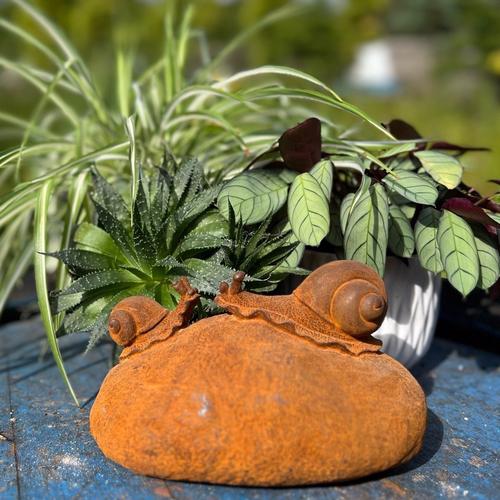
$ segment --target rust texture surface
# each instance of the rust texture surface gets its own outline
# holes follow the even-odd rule
[[[344,481],[362,477],[394,467],[411,459],[420,449],[426,424],[426,405],[423,391],[409,372],[398,363],[379,351],[379,343],[370,336],[383,320],[387,303],[383,282],[369,267],[349,261],[337,261],[325,265],[314,272],[289,296],[265,296],[241,291],[244,274],[237,272],[231,284],[222,284],[217,303],[229,312],[187,326],[197,295],[185,280],[180,283],[181,300],[176,310],[168,313],[150,299],[135,297],[118,304],[109,317],[112,338],[125,347],[118,365],[110,371],[103,383],[90,415],[91,432],[106,456],[137,473],[169,479],[240,485],[281,486]]]

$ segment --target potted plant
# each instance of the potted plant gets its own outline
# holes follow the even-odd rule
[[[399,139],[388,141],[372,141],[368,144],[370,155],[357,154],[351,149],[362,142],[321,140],[321,121],[311,117],[283,134],[274,146],[242,173],[227,182],[217,197],[222,211],[229,200],[244,221],[256,222],[273,215],[293,231],[290,240],[300,244],[286,262],[292,266],[300,265],[312,270],[329,260],[340,257],[360,261],[373,267],[385,280],[390,299],[388,315],[378,334],[383,340],[385,350],[410,367],[423,356],[429,347],[436,324],[441,278],[446,278],[464,297],[475,288],[488,289],[497,282],[500,270],[497,237],[500,224],[500,205],[495,202],[495,196],[483,197],[462,182],[463,169],[459,158],[466,151],[479,148],[465,148],[444,142],[425,140],[411,126],[400,120],[393,120],[386,129]]]
[[[231,214],[227,221],[213,203],[222,185],[207,186],[201,164],[192,157],[178,163],[170,157],[146,179],[141,171],[135,196],[130,204],[94,169],[91,197],[96,212],[95,223],[83,222],[77,226],[68,248],[48,254],[64,263],[72,279],[66,288],[51,292],[52,313],[56,318],[64,312],[64,317],[59,323],[58,335],[86,331],[90,332],[89,350],[107,333],[107,321],[111,309],[124,298],[136,295],[151,297],[168,309],[174,309],[179,296],[173,285],[185,275],[202,296],[201,306],[196,312],[196,317],[203,317],[219,312],[212,300],[222,281],[229,281],[237,270],[246,272],[245,287],[256,292],[273,290],[286,273],[301,273],[301,269],[283,268],[283,264],[298,244],[288,242],[290,233],[272,234],[268,232],[269,221],[264,221],[256,227],[245,227]]]
[[[1,20],[0,29],[34,47],[47,61],[43,69],[2,57],[0,64],[42,93],[28,121],[0,112],[0,120],[17,133],[18,144],[0,153],[1,183],[0,199],[0,311],[15,284],[33,263],[39,305],[49,344],[61,372],[70,387],[58,345],[57,332],[63,332],[70,320],[64,320],[65,311],[76,311],[86,291],[68,292],[72,285],[89,274],[70,259],[74,249],[102,254],[102,248],[83,248],[78,240],[92,224],[113,237],[119,253],[132,267],[145,293],[154,277],[142,272],[150,263],[130,262],[125,252],[139,225],[133,219],[133,206],[141,197],[141,177],[148,186],[167,152],[179,166],[186,157],[198,158],[203,166],[203,187],[215,192],[221,179],[247,179],[250,173],[255,186],[275,186],[258,198],[259,215],[248,217],[229,183],[221,190],[207,210],[220,222],[220,214],[226,219],[229,234],[208,251],[198,248],[204,259],[218,258],[226,268],[241,268],[250,257],[250,251],[260,254],[248,283],[263,290],[271,288],[298,265],[305,246],[325,245],[325,229],[329,240],[339,241],[342,221],[351,220],[359,200],[372,204],[372,193],[387,192],[395,171],[407,171],[409,156],[433,145],[421,139],[399,140],[396,133],[345,100],[317,78],[296,69],[278,66],[265,66],[228,75],[222,73],[223,62],[251,34],[293,12],[288,6],[262,19],[248,34],[242,33],[215,57],[203,59],[190,74],[186,69],[189,56],[199,38],[191,26],[192,6],[177,14],[170,3],[165,18],[165,40],[163,56],[139,73],[130,52],[117,49],[116,70],[108,79],[116,90],[112,100],[103,97],[108,93],[97,85],[90,69],[64,34],[41,12],[24,0],[16,0],[16,7],[22,10],[43,34],[39,36],[7,20]],[[283,206],[291,193],[303,208],[298,213],[309,213],[300,194],[312,183],[323,191],[316,199],[334,215],[319,223],[317,215],[307,218],[314,229],[310,235],[301,235],[294,217],[288,218]],[[310,132],[316,143],[324,137],[319,149],[298,148],[294,161],[291,157],[297,142],[291,132],[275,146],[283,131],[313,114],[322,119],[322,133]],[[104,221],[113,219],[97,205],[106,208],[100,176],[120,193],[126,210],[113,216],[125,226],[108,225]],[[353,120],[378,138],[377,142],[348,140],[343,134],[343,116],[351,126]],[[437,189],[432,178],[412,170],[403,176],[423,178],[429,200]],[[396,181],[391,188],[391,200],[409,189]],[[417,210],[418,201],[395,204],[403,211]],[[339,218],[341,203],[350,192],[354,193],[342,206],[349,217]],[[269,165],[281,150],[285,162]],[[192,231],[203,231],[191,220],[185,237]],[[72,295],[73,304],[58,305],[63,297]],[[166,281],[170,284],[175,274],[163,269]],[[52,298],[49,289],[65,290]],[[376,258],[380,268],[384,259],[380,251]],[[164,299],[176,295],[169,287]],[[326,200],[330,188],[332,193],[330,207]],[[93,256],[102,265],[109,260]],[[81,311],[93,311],[81,303]],[[342,245],[327,247],[338,251]],[[176,167],[168,175],[176,177]],[[270,263],[266,254],[277,259]],[[106,272],[106,266],[94,270]]]

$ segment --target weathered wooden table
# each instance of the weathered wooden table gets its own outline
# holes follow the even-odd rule
[[[101,347],[85,356],[81,355],[87,340],[79,335],[63,339],[62,350],[71,378],[84,405],[82,409],[76,408],[69,398],[49,354],[41,357],[44,334],[38,320],[11,323],[0,329],[0,499],[23,498],[51,499],[68,498],[108,499],[127,498],[136,500],[149,498],[200,499],[266,499],[409,498],[424,499],[462,497],[492,499],[500,498],[500,471],[498,463],[500,444],[500,395],[499,356],[438,339],[422,364],[414,372],[427,393],[429,407],[428,426],[423,452],[410,463],[398,470],[349,485],[282,489],[239,488],[171,482],[137,476],[105,459],[88,433],[88,412],[93,398],[108,367],[107,347]]]

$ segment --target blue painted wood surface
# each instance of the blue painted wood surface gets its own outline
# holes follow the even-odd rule
[[[500,498],[498,455],[500,450],[500,389],[499,356],[438,339],[434,343],[431,352],[414,372],[428,396],[429,419],[423,452],[411,462],[398,470],[349,485],[278,489],[238,488],[164,481],[138,476],[106,460],[99,451],[88,432],[88,413],[92,400],[108,367],[108,347],[102,346],[83,357],[86,337],[73,336],[62,340],[62,350],[72,380],[85,407],[78,409],[73,405],[48,354],[43,355],[44,337],[40,323],[36,320],[8,324],[0,329],[0,499],[63,499],[70,498],[93,499],[147,499],[151,498],[252,500],[283,499],[352,499],[409,498],[424,499],[461,497],[487,499]]]

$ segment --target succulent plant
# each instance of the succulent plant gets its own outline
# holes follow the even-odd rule
[[[297,245],[286,243],[287,234],[270,235],[266,233],[268,223],[263,223],[254,231],[236,222],[233,210],[228,222],[213,204],[220,189],[218,185],[206,186],[202,167],[196,159],[187,159],[178,165],[171,157],[147,177],[141,172],[131,207],[96,170],[93,171],[94,185],[92,199],[97,217],[97,225],[85,221],[75,231],[72,247],[49,254],[65,263],[73,280],[67,288],[51,293],[53,314],[66,313],[59,334],[91,330],[90,346],[94,344],[106,331],[107,316],[114,305],[127,296],[144,295],[152,297],[169,309],[174,307],[178,296],[173,284],[182,276],[188,276],[191,282],[205,297],[203,315],[215,310],[209,299],[216,294],[220,281],[229,281],[236,270],[247,272],[247,288],[257,290],[271,290],[288,271],[280,266]]]

